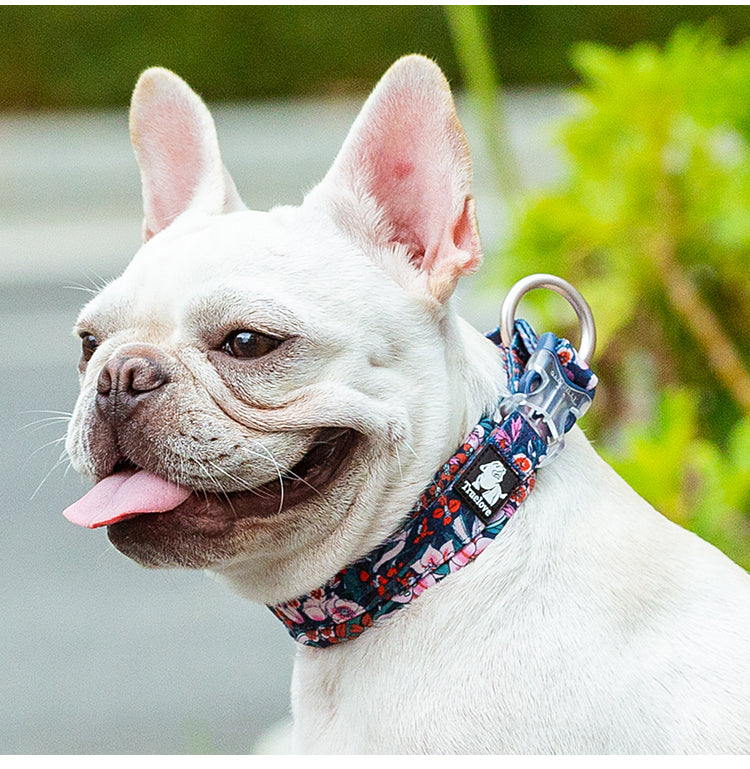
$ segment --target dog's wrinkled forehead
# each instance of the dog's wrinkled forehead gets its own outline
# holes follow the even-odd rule
[[[103,289],[82,312],[78,324],[93,324],[110,334],[129,327],[151,334],[171,331],[184,324],[244,326],[283,333],[316,329],[319,333],[329,326],[342,327],[337,316],[345,312],[348,319],[360,310],[363,324],[375,313],[382,311],[381,324],[407,299],[383,271],[333,228],[324,226],[304,209],[285,207],[266,212],[245,211],[215,216],[195,216],[163,231],[143,245],[122,275]],[[368,304],[365,300],[352,307],[351,297],[376,294],[382,299]]]

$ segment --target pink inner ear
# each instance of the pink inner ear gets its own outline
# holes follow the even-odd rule
[[[401,263],[405,256],[427,281],[413,282],[408,272],[398,268],[396,276],[408,280],[409,287],[420,285],[441,303],[448,299],[461,276],[476,269],[482,259],[471,191],[472,175],[468,146],[454,107],[448,84],[435,63],[419,55],[403,57],[389,69],[371,95],[353,126],[331,170],[319,188],[321,196],[337,201],[343,198],[346,203],[344,222],[352,221],[351,204],[362,206],[363,214],[357,234],[379,245],[386,242],[403,244],[407,249],[393,249],[391,255]],[[373,215],[374,203],[380,216]]]
[[[440,150],[446,147],[446,138],[435,130],[434,115],[428,117],[429,107],[425,107],[423,111],[406,109],[406,115],[400,108],[407,99],[399,94],[389,101],[376,121],[363,135],[364,165],[370,172],[370,192],[378,203],[392,229],[394,240],[408,247],[414,265],[420,267],[425,254],[441,240],[447,218],[454,214],[455,205],[451,199],[452,185],[445,159],[440,157]]]
[[[147,225],[152,234],[164,228],[188,207],[197,190],[202,176],[204,163],[200,124],[196,116],[174,101],[164,100],[155,104],[149,129],[141,136],[140,145],[144,158],[142,165],[144,186],[144,202]]]
[[[430,290],[444,298],[450,295],[459,276],[476,269],[482,259],[471,196],[471,167],[468,148],[446,81],[435,64],[420,57],[408,57],[399,62],[385,75],[358,119],[343,155],[350,182],[365,189],[375,200],[389,229],[391,240],[406,246],[412,265],[430,276]]]
[[[455,224],[452,235],[452,243],[459,249],[468,253],[473,253],[479,250],[478,236],[475,227],[473,206],[471,198],[466,198],[461,216]]]

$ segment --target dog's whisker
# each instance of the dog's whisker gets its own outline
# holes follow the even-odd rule
[[[46,474],[36,488],[30,497],[30,501],[33,501],[40,490],[56,469],[66,462],[70,463],[70,461],[65,450],[64,449],[59,458]]]
[[[404,480],[403,470],[401,462],[400,455],[398,450],[398,446],[394,444],[394,449],[398,466],[400,476],[402,483]]]
[[[182,479],[195,489],[207,493],[215,493],[225,498],[234,511],[233,504],[226,491],[222,488],[214,473],[210,472],[203,463],[196,457],[186,458],[180,455],[180,471],[178,477]],[[252,486],[248,482],[226,470],[212,460],[205,460],[213,470],[217,471],[234,483],[240,486],[240,490],[256,493],[260,498],[273,498],[273,494],[267,490]],[[189,472],[189,462],[195,463],[200,469],[203,475],[211,484],[211,490],[207,489],[202,481]],[[268,461],[268,457],[258,455],[258,458]],[[188,467],[186,471],[186,461]]]
[[[92,284],[95,293],[99,293],[107,286],[110,281],[104,278],[98,273],[95,275],[96,281],[92,278],[90,281]]]
[[[16,432],[19,432],[28,430],[35,431],[46,428],[47,426],[61,422],[68,424],[73,415],[66,412],[45,411],[41,410],[39,411],[27,411],[21,413],[28,414],[46,414],[50,415],[35,419],[17,428]]]
[[[59,422],[70,422],[70,416],[49,416],[42,418],[38,419],[23,425],[21,429],[24,429],[38,425]]]
[[[192,461],[196,463],[203,473],[206,479],[213,485],[218,485],[215,479],[212,475],[198,458],[192,456]],[[201,491],[207,492],[204,484],[201,485]]]
[[[407,448],[412,455],[416,458],[418,459],[419,457],[418,453],[416,451],[409,442],[405,441],[401,441],[406,449]]]
[[[231,480],[245,487],[246,485],[241,479],[237,478],[230,473],[229,473],[209,459],[209,464],[215,469],[227,476]],[[228,492],[222,490],[220,495],[226,500],[236,520],[240,517],[237,514]]]
[[[53,410],[37,409],[32,410],[25,410],[19,413],[26,414],[44,414],[61,415],[67,417],[71,417],[73,416],[72,412]]]
[[[229,479],[240,486],[242,490],[252,490],[253,487],[247,483],[247,482],[222,468],[213,461],[209,460],[209,464],[213,468],[221,473]]]
[[[49,447],[60,443],[66,440],[66,436],[62,436],[45,443],[41,446],[37,448],[29,455],[29,459],[33,457],[40,452]]]
[[[21,426],[14,431],[14,435],[22,432],[33,433],[37,433],[45,430],[51,426],[57,426],[61,422],[67,423],[69,420],[63,417],[50,417],[39,420],[36,420],[28,424]]]
[[[302,476],[289,469],[284,473],[289,480],[297,481],[305,485],[315,494],[322,497],[323,493],[310,483]],[[308,450],[318,446],[334,446],[336,441],[346,430],[342,428],[342,429],[330,436],[324,440],[316,440],[311,443]]]
[[[284,498],[284,481],[280,466],[273,455],[267,447],[259,441],[255,441],[267,454],[275,466],[280,485],[280,499],[277,514],[280,513],[283,508]]]
[[[95,287],[89,287],[81,285],[73,284],[68,284],[63,286],[64,290],[80,291],[92,295],[96,295],[100,289]]]
[[[222,490],[217,480],[209,470],[196,458],[193,458],[205,474],[208,479],[213,486],[220,489],[219,494],[225,499],[229,506],[236,520],[239,518],[233,504],[226,491]],[[209,491],[204,489],[203,492],[207,504],[209,500]],[[215,467],[214,463],[210,462],[211,465]],[[216,467],[216,469],[222,469],[217,467]]]
[[[317,495],[322,496],[322,493],[315,487],[311,484],[303,477],[298,474],[293,472],[292,470],[285,471],[285,476],[290,480],[299,482],[303,484],[309,488],[313,492]]]
[[[105,548],[99,554],[96,559],[96,564],[98,567],[105,557],[111,557],[112,553],[120,555],[117,550],[113,544],[107,539]]]

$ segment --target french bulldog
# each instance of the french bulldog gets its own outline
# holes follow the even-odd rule
[[[145,71],[134,90],[130,115],[131,135],[141,173],[144,210],[143,244],[125,271],[83,308],[75,328],[82,341],[81,388],[65,444],[74,467],[96,485],[65,514],[77,524],[106,527],[114,547],[146,567],[207,569],[246,598],[273,606],[310,592],[396,532],[435,473],[477,423],[509,391],[498,348],[457,316],[451,298],[459,278],[478,269],[482,257],[472,196],[470,155],[446,80],[433,61],[410,55],[393,64],[369,97],[326,177],[295,207],[247,211],[221,160],[214,122],[200,98],[177,76],[159,67]],[[294,751],[317,753],[750,753],[750,577],[713,547],[662,517],[602,461],[576,426],[556,460],[539,471],[535,487],[501,535],[482,554],[355,638],[326,648],[299,646],[293,678]]]

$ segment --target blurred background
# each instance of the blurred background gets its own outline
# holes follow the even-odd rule
[[[91,291],[122,270],[140,244],[140,182],[128,138],[127,103],[138,73],[151,64],[169,67],[186,79],[213,108],[226,164],[251,208],[298,202],[326,171],[368,91],[398,56],[415,51],[435,58],[451,81],[473,151],[479,220],[486,256],[484,269],[461,288],[458,309],[482,331],[494,326],[505,289],[528,272],[555,272],[577,285],[593,305],[601,339],[594,366],[603,382],[584,428],[602,453],[635,488],[667,515],[713,542],[747,568],[750,564],[750,96],[750,9],[739,6],[197,6],[1,6],[0,11],[0,446],[0,570],[0,753],[245,753],[264,749],[263,737],[288,716],[293,643],[267,609],[244,602],[200,573],[145,571],[112,550],[104,533],[78,530],[59,515],[87,487],[67,469],[60,440],[76,396],[79,344],[68,331]],[[522,306],[539,330],[575,331],[563,300],[533,295]]]

